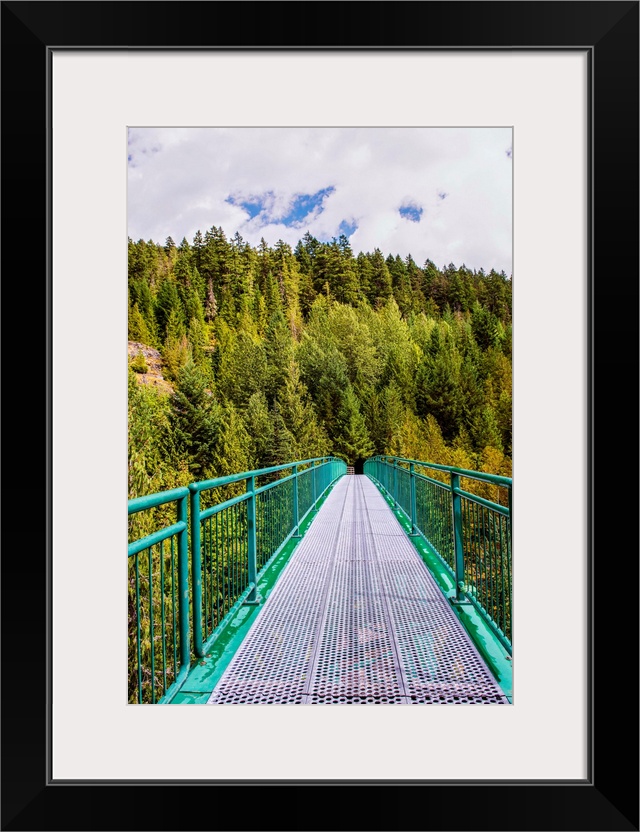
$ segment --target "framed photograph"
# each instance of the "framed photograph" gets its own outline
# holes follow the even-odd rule
[[[4,523],[12,538],[4,559],[5,640],[3,828],[10,829],[234,829],[638,829],[636,518],[627,514],[636,492],[620,464],[637,424],[638,174],[638,3],[270,3],[2,3],[4,146],[3,164],[5,309],[37,309],[6,363],[11,437],[20,437],[21,511]],[[137,708],[126,705],[123,560],[126,495],[127,393],[123,346],[127,327],[127,136],[130,128],[502,128],[512,131],[514,332],[514,630],[517,649],[514,704],[508,708],[282,707],[217,708]],[[40,386],[45,378],[46,431],[29,429],[30,413],[43,412]],[[39,516],[46,521],[40,536],[30,531]],[[402,203],[410,219],[420,206]]]

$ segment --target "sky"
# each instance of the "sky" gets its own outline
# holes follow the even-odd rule
[[[263,237],[271,247],[280,239],[294,247],[307,231],[323,242],[345,233],[355,254],[379,249],[386,255],[411,256],[420,267],[428,258],[441,268],[450,264],[476,269],[512,272],[512,128],[128,128],[128,237],[164,243],[170,235],[178,245],[184,237],[191,243],[197,230],[204,233],[213,226],[222,227],[229,240],[237,232],[254,247]]]

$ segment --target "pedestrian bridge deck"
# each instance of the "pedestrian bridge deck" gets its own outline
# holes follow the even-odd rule
[[[344,476],[337,482],[302,539],[240,647],[211,694],[208,704],[294,703],[307,704],[459,703],[502,704],[508,701],[447,600],[376,486],[366,476]]]

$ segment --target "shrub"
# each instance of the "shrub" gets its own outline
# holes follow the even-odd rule
[[[145,358],[142,352],[140,352],[132,359],[131,364],[132,369],[137,373],[146,373],[148,370],[148,366],[146,362]]]

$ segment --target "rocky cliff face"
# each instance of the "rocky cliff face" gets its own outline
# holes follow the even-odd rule
[[[148,369],[146,373],[136,373],[138,383],[150,386],[156,388],[159,392],[168,393],[173,393],[173,385],[163,377],[163,362],[159,351],[142,343],[128,341],[128,355],[130,363],[139,353],[144,356]]]

